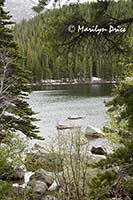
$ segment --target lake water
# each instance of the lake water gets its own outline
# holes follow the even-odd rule
[[[108,100],[111,94],[112,89],[114,85],[108,84],[97,84],[89,85],[65,85],[36,87],[29,97],[29,102],[34,111],[37,112],[36,117],[41,120],[35,123],[40,129],[39,135],[44,136],[46,141],[50,141],[55,136],[57,132],[56,128],[57,124],[78,125],[85,129],[89,125],[96,126],[94,127],[102,128],[106,121],[107,121],[106,110],[104,102]],[[71,121],[67,119],[70,116],[82,116],[86,118],[78,120]]]

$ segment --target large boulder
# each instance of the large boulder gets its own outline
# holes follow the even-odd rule
[[[46,174],[46,171],[42,169],[41,169],[37,171],[30,177],[30,181],[34,180],[38,180],[43,182],[46,183],[47,186],[50,187],[54,181],[54,178],[51,176]]]
[[[105,136],[103,132],[98,128],[96,128],[92,126],[88,126],[85,133],[85,137],[89,140],[96,139],[102,137],[104,137]]]
[[[106,149],[102,147],[96,147],[92,146],[91,151],[92,154],[101,155],[107,155]]]
[[[31,182],[33,183],[32,187],[33,185],[33,192],[40,194],[44,194],[47,190],[48,189],[47,184],[41,181],[38,180],[36,181]]]
[[[28,185],[27,185],[25,193],[26,197],[27,200],[36,200],[41,199],[42,196],[45,196],[45,194],[48,189],[48,187],[46,183],[38,180],[31,180],[33,181],[29,181]]]

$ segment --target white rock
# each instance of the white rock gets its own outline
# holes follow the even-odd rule
[[[53,184],[48,188],[49,191],[53,191],[57,189],[59,186],[59,184],[54,180]]]

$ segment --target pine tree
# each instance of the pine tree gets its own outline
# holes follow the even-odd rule
[[[107,159],[102,160],[93,166],[97,167],[97,168],[103,170],[95,177],[93,177],[89,184],[90,195],[91,199],[101,200],[102,199],[106,199],[108,200],[112,198],[124,200],[129,200],[133,199],[133,78],[132,80],[133,74],[133,64],[129,62],[126,66],[128,66],[128,77],[124,80],[115,88],[114,93],[113,99],[107,103],[108,108],[109,115],[110,113],[111,120],[108,127],[106,127],[105,131],[111,134],[111,138],[112,137],[119,140],[118,146],[114,153],[107,156]]]
[[[132,15],[132,1],[112,1],[102,2],[91,2],[66,6],[66,5],[60,8],[55,8],[44,13],[38,15],[34,18],[28,21],[25,21],[15,26],[15,38],[18,42],[20,51],[23,56],[22,63],[24,63],[26,68],[32,72],[32,77],[31,81],[37,83],[41,84],[43,79],[54,78],[52,79],[63,78],[89,79],[93,76],[96,76],[104,80],[114,80],[118,81],[122,79],[123,69],[118,60],[125,54],[128,56],[127,50],[130,43],[128,40],[133,31],[132,26],[122,25],[122,27],[126,27],[127,31],[126,33],[109,34],[107,39],[102,35],[91,35],[87,33],[85,38],[79,41],[75,39],[78,33],[69,33],[68,28],[70,24],[78,24],[83,25],[86,27],[92,26],[92,24],[104,22],[116,19],[130,18]],[[70,51],[72,54],[72,63],[70,63]],[[119,7],[121,8],[121,12],[119,12]]]
[[[36,138],[40,139],[42,138],[36,135],[38,134],[36,134],[38,130],[36,126],[32,124],[36,119],[32,117],[34,113],[27,102],[26,99],[30,90],[28,86],[27,87],[28,79],[28,75],[29,73],[25,70],[23,66],[20,66],[20,56],[18,52],[18,48],[16,44],[14,43],[12,29],[11,31],[10,25],[11,25],[9,13],[4,11],[3,7],[5,2],[4,0],[0,0],[0,138],[2,138],[5,133],[9,133],[20,132],[31,138]]]

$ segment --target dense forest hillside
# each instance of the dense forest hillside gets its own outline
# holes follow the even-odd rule
[[[93,34],[87,33],[85,37],[80,41],[76,41],[76,32],[70,31],[70,25],[75,25],[75,27],[84,25],[90,27],[90,25],[97,24],[109,19],[121,19],[132,16],[132,1],[110,1],[105,9],[102,4],[98,6],[98,4],[94,3],[72,4],[68,6],[64,6],[61,8],[51,10],[39,15],[28,21],[23,21],[15,26],[15,39],[19,46],[22,57],[22,64],[32,72],[31,82],[41,82],[47,79],[60,79],[68,80],[77,79],[81,81],[90,80],[94,77],[98,77],[104,80],[119,80],[123,77],[123,73],[125,69],[125,62],[128,62],[128,55],[130,50],[133,30],[127,24],[121,26],[126,28],[126,32],[123,33],[119,32],[107,34],[110,36],[99,34]],[[127,61],[122,59],[126,54]]]

